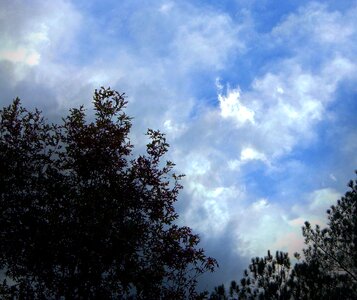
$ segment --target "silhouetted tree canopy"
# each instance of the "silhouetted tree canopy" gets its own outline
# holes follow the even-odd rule
[[[239,283],[232,281],[229,290],[229,298],[225,293],[223,285],[219,286],[212,292],[210,299],[310,299],[357,299],[357,208],[357,180],[350,181],[348,185],[350,189],[337,203],[327,210],[328,218],[327,228],[321,229],[317,224],[314,230],[308,221],[302,229],[307,247],[303,250],[305,259],[301,261],[301,256],[297,253],[293,254],[298,261],[291,269],[288,253],[277,252],[275,258],[268,252],[268,256],[261,258],[253,258],[248,270],[244,271],[244,276]]]
[[[216,288],[210,296],[210,300],[220,299],[224,300],[229,299],[290,299],[288,298],[284,298],[287,293],[287,288],[286,283],[289,279],[290,267],[291,267],[290,260],[287,253],[277,251],[274,257],[269,250],[267,256],[261,258],[257,257],[252,259],[248,269],[244,271],[244,275],[240,282],[232,281],[229,288],[229,296],[226,295],[224,285],[221,285]]]
[[[217,261],[204,255],[204,250],[197,248],[200,239],[187,227],[180,227],[174,223],[178,216],[173,206],[181,188],[180,181],[181,175],[172,174],[173,163],[169,161],[165,163],[162,158],[169,148],[164,135],[158,131],[148,130],[149,141],[146,154],[135,158],[131,154],[133,147],[129,138],[131,120],[123,110],[127,103],[123,95],[111,89],[102,88],[94,92],[95,121],[87,122],[84,108],[72,109],[61,125],[48,124],[38,110],[31,112],[22,107],[18,98],[12,104],[1,111],[0,146],[0,266],[6,279],[0,287],[1,298],[40,299],[44,298],[67,299],[192,299],[198,296],[195,290],[197,276],[206,271],[213,271]]]
[[[347,186],[351,189],[345,193],[346,194],[327,210],[328,220],[327,227],[322,229],[317,224],[314,231],[308,221],[303,228],[303,234],[307,248],[303,250],[306,262],[301,266],[296,266],[296,275],[304,278],[308,281],[312,279],[309,273],[314,274],[318,269],[319,273],[315,275],[316,279],[314,283],[319,285],[310,284],[312,293],[321,292],[317,297],[323,297],[326,299],[357,299],[357,180],[353,181],[351,180]],[[312,297],[307,293],[307,297]]]
[[[226,291],[225,288],[224,284],[223,284],[214,288],[214,290],[211,294],[209,298],[211,300],[222,300],[227,299]]]

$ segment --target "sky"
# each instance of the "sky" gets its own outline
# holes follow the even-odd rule
[[[72,108],[83,104],[93,116],[91,101],[94,89],[103,86],[127,93],[127,113],[134,118],[131,138],[139,153],[145,149],[147,128],[157,129],[166,133],[170,148],[166,158],[176,163],[175,172],[185,174],[184,187],[176,204],[180,224],[190,226],[201,238],[201,246],[219,262],[220,268],[213,274],[204,276],[199,284],[204,288],[240,279],[251,257],[266,255],[267,249],[287,251],[291,254],[302,249],[304,245],[301,228],[305,220],[322,225],[326,223],[326,209],[348,190],[346,185],[357,165],[357,1],[305,1],[247,0],[207,1],[123,0],[72,0],[1,0],[0,5],[0,106],[9,105],[16,96],[20,97],[24,106],[42,110],[48,119],[58,121]]]

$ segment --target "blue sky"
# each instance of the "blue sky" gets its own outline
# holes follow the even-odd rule
[[[148,127],[166,132],[171,147],[167,158],[176,162],[177,172],[186,174],[183,191],[177,204],[181,223],[192,227],[200,236],[208,254],[217,258],[221,267],[213,276],[204,278],[201,284],[206,287],[239,278],[252,256],[262,256],[268,250],[300,251],[303,246],[301,227],[305,220],[321,224],[325,223],[325,210],[343,193],[357,166],[357,71],[357,1],[275,1],[271,0],[201,1],[16,1],[4,0],[0,4],[0,105],[8,105],[17,95],[27,107],[38,107],[52,120],[59,120],[71,107],[83,104],[90,109],[92,90],[101,86],[108,86],[127,93],[129,102],[127,111],[134,119],[132,139],[142,151],[146,142],[144,133]]]

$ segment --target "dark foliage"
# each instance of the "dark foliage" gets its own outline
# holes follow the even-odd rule
[[[210,299],[324,299],[357,299],[357,208],[357,180],[348,183],[350,190],[327,211],[328,217],[328,223],[326,228],[322,229],[317,225],[313,230],[310,223],[306,222],[303,228],[303,234],[307,247],[304,251],[305,260],[301,261],[300,255],[295,252],[295,257],[298,261],[291,270],[289,257],[287,253],[277,252],[274,259],[270,254],[263,258],[253,258],[248,270],[245,271],[244,275],[239,284],[233,280],[230,287],[230,297],[226,296],[221,290],[219,295],[216,289],[212,294]]]
[[[296,277],[299,274],[308,281],[315,277],[315,286],[311,284],[310,292],[313,293],[320,290],[323,294],[317,296],[327,299],[357,299],[357,180],[353,181],[351,180],[348,185],[350,189],[342,198],[338,200],[336,205],[331,206],[327,211],[328,217],[328,226],[322,230],[317,224],[314,231],[308,221],[303,228],[303,234],[307,247],[304,252],[306,262],[296,268]],[[306,292],[306,298],[311,298],[313,297]],[[313,277],[308,275],[315,273]]]
[[[223,300],[227,299],[227,297],[225,288],[224,284],[223,284],[214,288],[214,290],[211,294],[209,298],[211,300]]]
[[[133,147],[128,136],[131,126],[131,119],[123,112],[126,102],[124,95],[110,89],[102,89],[94,92],[95,121],[88,123],[83,107],[71,110],[62,125],[47,124],[39,111],[30,112],[21,106],[18,98],[12,105],[1,110],[0,153],[0,267],[5,273],[6,279],[0,287],[1,298],[42,299],[46,298],[65,299],[114,299],[125,298],[146,299],[192,299],[198,296],[195,290],[197,276],[206,271],[212,271],[217,263],[214,259],[206,257],[203,250],[197,248],[200,239],[187,227],[179,227],[173,223],[178,218],[173,205],[181,188],[179,176],[172,174],[173,162],[162,163],[162,157],[169,149],[164,135],[158,131],[148,130],[150,142],[147,146],[147,153],[134,159],[131,154]]]
[[[236,281],[232,281],[229,290],[229,298],[225,293],[223,285],[219,286],[211,295],[210,300],[219,299],[289,299],[286,283],[289,278],[290,260],[287,253],[277,252],[274,258],[271,254],[269,250],[268,253],[264,258],[258,258],[260,257],[253,258],[248,270],[244,270],[244,277],[240,280],[239,285]]]

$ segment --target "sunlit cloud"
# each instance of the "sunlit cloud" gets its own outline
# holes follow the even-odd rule
[[[246,147],[248,148],[244,148],[241,152],[240,158],[242,162],[244,162],[252,160],[257,160],[266,161],[266,157],[265,157],[264,153],[259,152],[252,148]]]
[[[8,51],[1,51],[0,54],[0,60],[6,60],[10,61],[14,63],[23,63],[30,66],[33,66],[38,64],[40,60],[40,54],[34,51],[30,51],[23,48],[19,48],[19,49]]]
[[[232,118],[238,125],[246,123],[244,122],[249,122],[254,124],[254,112],[240,102],[240,92],[238,88],[233,90],[228,90],[227,95],[223,95],[219,94],[218,96],[219,104],[220,102],[221,116],[224,118]]]

